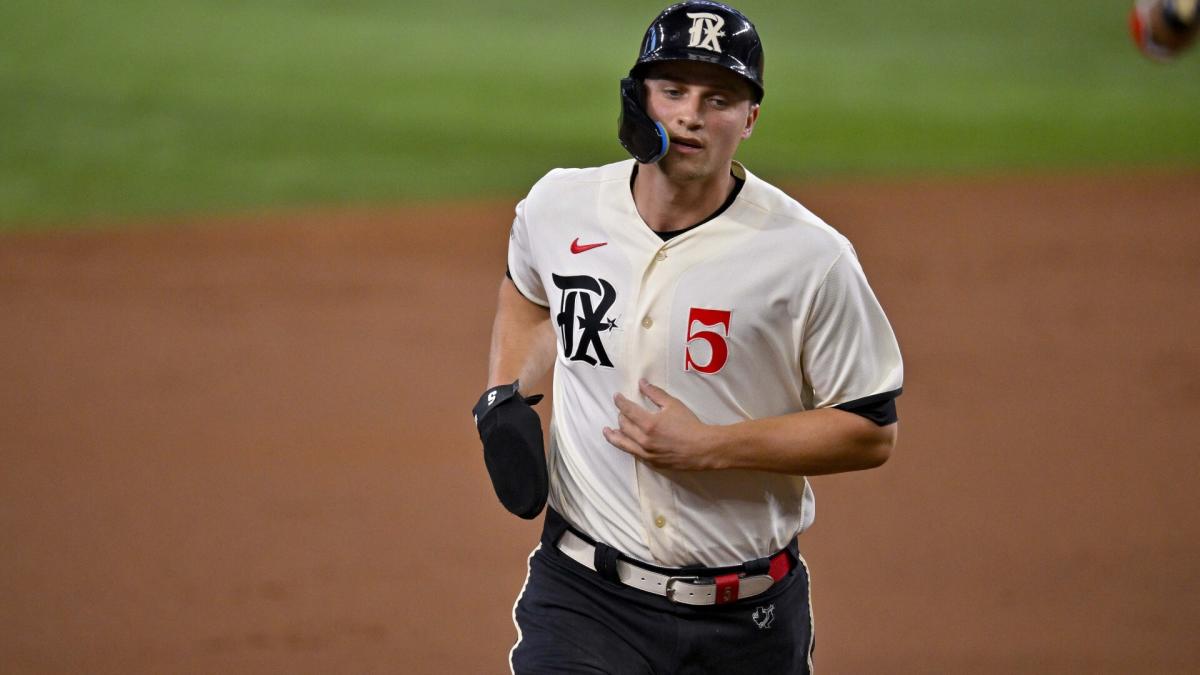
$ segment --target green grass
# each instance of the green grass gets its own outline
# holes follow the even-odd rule
[[[512,0],[508,3],[360,1],[112,0],[105,2],[7,0],[0,4],[0,227],[320,204],[372,203],[518,194],[550,167],[598,164],[624,157],[614,137],[617,79],[631,65],[643,28],[665,2],[586,3]],[[907,2],[774,3],[759,0],[739,4],[759,24],[767,52],[767,96],[759,128],[740,155],[755,172],[778,181],[797,176],[967,172],[1142,165],[1196,165],[1200,160],[1200,50],[1166,67],[1138,57],[1125,33],[1126,0],[1013,0],[1003,3],[926,0]]]

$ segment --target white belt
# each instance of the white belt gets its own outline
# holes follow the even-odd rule
[[[735,591],[726,584],[722,590],[722,597],[718,599],[718,584],[708,577],[702,584],[700,576],[673,576],[657,573],[619,559],[616,563],[617,574],[621,583],[639,590],[665,597],[673,602],[691,605],[711,605],[759,595],[774,585],[775,580],[768,574],[741,576],[737,579]],[[562,552],[575,561],[595,572],[595,547],[568,530],[559,539],[557,546]]]

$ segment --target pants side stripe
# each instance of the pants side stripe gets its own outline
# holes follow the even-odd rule
[[[520,644],[523,636],[521,628],[517,620],[516,613],[517,606],[521,600],[528,584],[531,571],[531,562],[532,558],[541,547],[541,542],[531,552],[527,559],[527,573],[519,593],[512,607],[512,621],[517,633],[517,638],[508,655],[508,662],[511,674],[515,675],[515,669],[513,663],[513,655]]]
[[[812,659],[815,643],[815,625],[814,610],[812,604],[812,581],[808,566],[802,555],[798,554],[799,562],[803,566],[807,580],[809,624],[809,644],[807,650],[807,658],[808,674],[812,675],[814,669]]]

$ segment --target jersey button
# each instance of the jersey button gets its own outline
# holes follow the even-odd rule
[[[653,320],[648,316],[643,319],[641,323],[642,327],[647,329],[651,328],[653,324]]]
[[[659,262],[665,261],[667,257],[666,252],[660,251],[655,255],[655,260]]]
[[[666,521],[665,517],[660,515],[656,517],[654,522],[656,527],[661,529],[666,526]]]

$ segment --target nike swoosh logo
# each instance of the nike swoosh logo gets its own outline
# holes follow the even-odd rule
[[[607,245],[607,242],[603,242],[590,244],[586,244],[580,245],[578,237],[571,244],[571,252],[574,254],[578,254],[603,246]]]

